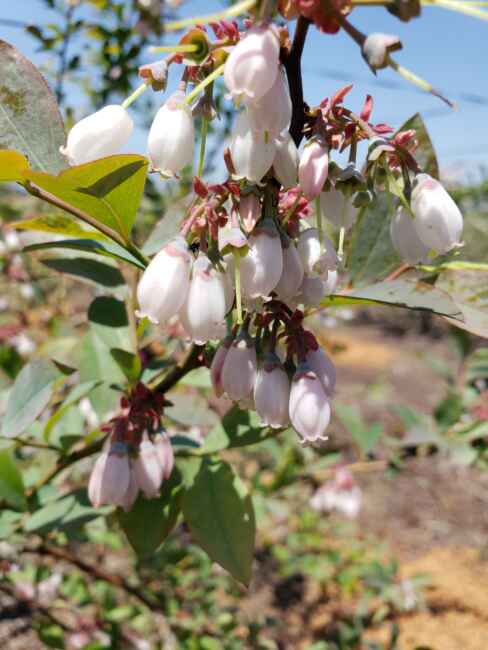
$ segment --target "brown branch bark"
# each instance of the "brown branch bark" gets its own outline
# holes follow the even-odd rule
[[[301,66],[301,60],[306,38],[311,21],[303,16],[300,16],[297,21],[296,29],[291,49],[288,55],[284,61],[284,65],[287,75],[289,88],[293,109],[290,129],[290,133],[296,145],[299,145],[303,136],[303,131],[306,116],[305,114],[306,106],[303,96],[303,86]]]

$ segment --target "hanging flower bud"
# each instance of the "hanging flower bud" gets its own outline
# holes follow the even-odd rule
[[[265,137],[264,131],[258,132],[251,130],[247,113],[244,111],[238,115],[235,125],[230,150],[236,178],[247,178],[250,182],[259,183],[272,165],[276,149],[275,140]]]
[[[412,265],[428,261],[428,255],[430,250],[429,246],[424,245],[417,233],[415,225],[415,220],[403,207],[399,207],[390,223],[390,234],[392,243],[395,249],[405,262]]]
[[[258,372],[254,389],[254,397],[255,409],[261,418],[264,424],[273,428],[279,428],[287,426],[289,422],[288,408],[290,395],[290,382],[287,374],[276,355],[271,355],[265,361],[263,365]]]
[[[329,221],[335,228],[339,229],[343,227],[348,230],[356,221],[358,214],[358,209],[354,207],[351,199],[346,197],[342,192],[332,187],[329,191],[320,193],[320,209],[323,217]]]
[[[258,101],[274,84],[278,71],[280,44],[279,34],[274,26],[257,25],[248,30],[244,37],[235,45],[225,63],[224,78],[227,87],[233,99],[237,101]]]
[[[240,264],[241,284],[242,295],[246,298],[266,297],[276,286],[281,278],[283,267],[283,257],[280,237],[272,219],[265,219],[255,228],[248,240],[249,251],[247,255],[243,257]]]
[[[172,445],[169,437],[166,432],[161,432],[163,433],[157,434],[154,445],[158,459],[162,469],[163,480],[167,480],[170,478],[174,464],[174,454]]]
[[[274,290],[280,300],[284,302],[293,298],[298,294],[304,277],[304,269],[297,249],[293,241],[289,240],[284,242],[282,250],[283,258],[283,270],[279,281]]]
[[[83,119],[74,125],[68,134],[66,146],[60,148],[60,152],[67,157],[70,165],[80,165],[104,157],[117,154],[128,141],[133,129],[133,122],[128,113],[121,105],[109,105]]]
[[[289,414],[292,425],[301,438],[301,443],[314,442],[327,439],[325,432],[330,420],[330,407],[328,398],[321,383],[316,374],[305,365],[300,365],[295,373],[291,386],[289,409]]]
[[[298,239],[297,248],[306,274],[312,277],[324,275],[327,270],[336,270],[338,262],[338,257],[332,242],[324,234],[322,238],[322,245],[320,242],[319,233],[316,228],[310,228],[301,232]]]
[[[183,237],[177,237],[171,241],[153,258],[143,274],[137,289],[137,295],[140,308],[136,315],[141,318],[146,317],[155,324],[167,321],[179,311],[185,301],[189,288],[192,257],[187,244]]]
[[[276,151],[273,163],[273,168],[275,176],[285,190],[297,186],[298,180],[298,175],[299,155],[298,150],[293,139],[288,132],[276,140]]]
[[[291,122],[292,112],[292,105],[287,82],[281,65],[272,87],[257,101],[250,101],[247,106],[249,123],[253,131],[264,132],[268,137],[273,139],[288,131]]]
[[[134,462],[134,471],[138,487],[148,499],[158,496],[163,478],[163,468],[160,462],[157,451],[155,446],[145,434],[139,446],[138,455]]]
[[[137,498],[139,492],[139,488],[133,467],[131,463],[129,485],[127,490],[120,504],[125,512],[129,512],[132,508]]]
[[[245,332],[235,339],[227,353],[223,364],[222,373],[222,385],[229,398],[235,401],[238,401],[250,399],[254,386],[257,369],[257,360],[254,342]]]
[[[219,397],[225,392],[222,383],[222,371],[226,356],[232,344],[233,338],[230,336],[225,339],[216,351],[210,367],[210,377],[214,391],[217,397]]]
[[[302,304],[306,307],[318,306],[325,294],[325,283],[323,277],[315,276],[317,277],[311,277],[304,275],[297,299],[297,304]],[[328,272],[326,272],[327,276]]]
[[[239,214],[243,226],[246,232],[249,233],[253,230],[261,216],[262,210],[261,203],[258,197],[252,191],[247,194],[241,194],[239,205]]]
[[[124,497],[129,487],[130,479],[130,473],[129,459],[126,445],[120,442],[116,442],[111,444],[108,450],[103,452],[98,458],[91,473],[88,488],[88,495],[90,500],[94,507],[111,504],[123,506],[124,502]]]
[[[402,49],[402,44],[398,36],[380,33],[371,33],[365,40],[362,46],[362,53],[363,57],[373,72],[388,67],[389,63],[389,54]]]
[[[200,253],[193,266],[192,276],[185,302],[179,312],[180,319],[185,330],[192,340],[198,344],[202,344],[210,340],[220,338],[225,332],[225,316],[227,312],[226,287],[225,275],[213,267],[212,263],[205,253]]]
[[[176,176],[185,166],[191,165],[193,161],[194,143],[195,137],[193,120],[191,110],[184,102],[185,96],[184,92],[178,91],[170,96],[166,102],[157,112],[150,129],[148,137],[148,153],[153,169],[168,177]]]
[[[329,148],[320,138],[312,138],[305,146],[301,156],[298,170],[299,184],[306,198],[310,201],[318,197],[321,192],[328,175],[329,158]]]
[[[320,346],[315,350],[308,350],[306,357],[306,361],[321,383],[326,394],[331,398],[334,393],[336,382],[336,370],[332,360]]]
[[[463,217],[457,205],[439,182],[427,174],[419,174],[416,178],[416,182],[411,199],[411,208],[415,216],[414,223],[418,235],[423,244],[433,249],[439,254],[443,254],[460,245],[463,226]]]

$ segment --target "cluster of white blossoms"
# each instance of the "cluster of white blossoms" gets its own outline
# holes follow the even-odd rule
[[[282,59],[287,36],[269,21],[255,23],[243,34],[224,25],[231,40],[220,54],[226,65],[201,67],[189,64],[180,86],[157,112],[148,135],[148,154],[153,169],[171,178],[193,163],[195,138],[193,99],[222,73],[229,95],[240,108],[224,158],[230,175],[221,185],[208,186],[198,177],[194,179],[195,193],[179,232],[148,264],[137,287],[138,316],[163,326],[171,319],[178,319],[190,340],[199,345],[221,340],[211,366],[212,383],[218,395],[224,394],[244,408],[255,409],[265,425],[276,428],[293,426],[304,443],[326,439],[336,372],[330,359],[302,324],[303,310],[335,292],[343,262],[345,234],[361,216],[361,208],[371,205],[376,191],[383,191],[387,177],[407,182],[403,204],[391,221],[391,240],[404,261],[413,265],[461,245],[462,215],[440,183],[419,169],[412,154],[415,148],[414,131],[384,137],[393,130],[386,125],[373,126],[369,122],[373,102],[369,96],[359,118],[341,104],[349,86],[308,112],[304,131],[307,138],[301,154],[289,132],[293,109]],[[114,494],[107,495],[104,477],[112,475],[109,467],[124,466],[124,485],[117,491],[122,507],[130,507],[138,488],[148,496],[156,494],[165,471],[140,469],[158,456],[151,440],[143,438],[136,460],[132,462],[116,440],[98,461],[89,489],[93,503],[116,502]],[[123,106],[108,106],[73,126],[63,150],[73,165],[117,153],[130,137],[133,122]],[[355,168],[356,144],[363,139],[373,140],[363,172]],[[330,152],[351,147],[350,163],[343,169],[330,160]],[[191,93],[185,93],[189,78],[195,86]],[[311,225],[308,218],[315,211],[316,223]]]

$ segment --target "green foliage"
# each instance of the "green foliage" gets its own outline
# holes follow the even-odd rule
[[[6,450],[0,450],[0,503],[3,501],[14,508],[25,509],[26,505],[22,476],[18,468],[10,451]]]

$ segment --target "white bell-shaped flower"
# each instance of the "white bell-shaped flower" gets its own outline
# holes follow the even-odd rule
[[[232,135],[232,140],[230,150],[236,178],[245,178],[254,183],[259,183],[271,167],[275,156],[276,148],[275,140],[265,136],[264,131],[253,131],[250,127],[249,120],[246,110],[238,115]]]
[[[428,255],[431,248],[423,243],[418,234],[415,225],[415,220],[403,207],[399,207],[392,219],[390,223],[390,234],[392,243],[395,249],[405,262],[412,265],[428,261]]]
[[[299,154],[295,142],[289,133],[285,133],[276,140],[276,151],[273,163],[273,168],[275,176],[285,190],[297,186],[298,180],[298,176]]]
[[[129,485],[127,490],[125,493],[120,505],[124,510],[125,512],[129,512],[132,508],[136,500],[139,493],[139,487],[137,481],[132,463],[131,462]]]
[[[359,210],[353,206],[351,199],[346,197],[342,192],[332,187],[329,191],[320,193],[320,209],[323,217],[329,221],[337,229],[343,228],[348,229],[356,222]]]
[[[248,245],[249,249],[247,255],[240,260],[241,289],[243,297],[249,299],[268,296],[270,292],[274,290],[281,277],[283,268],[283,258],[281,241],[275,225],[271,220],[267,219],[259,223],[248,239]]]
[[[193,119],[190,107],[182,103],[186,95],[181,90],[172,94],[164,105],[157,112],[150,129],[148,137],[148,153],[151,164],[154,169],[164,175],[170,177],[177,175],[185,166],[191,165],[193,161],[195,136]]]
[[[289,408],[290,423],[299,435],[302,443],[314,442],[327,439],[326,430],[329,423],[331,414],[329,400],[320,381],[315,373],[304,366],[299,367],[294,376],[291,386]]]
[[[90,500],[94,507],[98,507],[109,504],[123,506],[125,501],[125,496],[129,487],[131,473],[126,445],[120,442],[116,442],[111,444],[108,450],[102,452],[96,461],[89,479],[88,490],[88,495]]]
[[[273,357],[266,359],[263,365],[260,369],[257,374],[254,390],[254,399],[255,409],[261,418],[264,424],[273,428],[280,428],[289,425],[289,415],[288,410],[290,394],[290,382],[287,374],[282,365],[277,357],[273,355]]]
[[[195,343],[200,344],[221,337],[225,332],[225,316],[227,312],[227,281],[224,273],[215,269],[206,254],[200,253],[193,265],[192,276],[185,302],[179,312],[181,322],[186,332]]]
[[[116,154],[128,141],[133,129],[133,122],[126,109],[119,105],[108,105],[78,122],[73,126],[68,135],[66,145],[60,148],[61,153],[66,156],[71,165],[80,165],[97,159]]]
[[[321,244],[317,228],[310,228],[301,232],[298,239],[297,247],[304,269],[305,273],[311,277],[324,275],[327,270],[336,270],[338,263],[338,258],[333,244],[329,238],[323,235]]]
[[[232,344],[232,337],[227,337],[221,344],[216,351],[213,358],[210,369],[210,375],[213,388],[217,397],[220,397],[224,392],[222,381],[222,372],[226,356]]]
[[[222,370],[222,386],[229,398],[235,401],[243,401],[251,398],[255,382],[257,369],[257,360],[254,342],[248,335],[242,334],[235,339],[225,357]]]
[[[163,478],[163,469],[155,446],[145,434],[139,446],[138,454],[134,462],[134,471],[138,487],[148,499],[158,496]]]
[[[320,346],[315,350],[308,350],[306,357],[306,361],[312,371],[316,374],[328,396],[332,397],[334,393],[336,382],[336,369],[332,361],[325,351]]]
[[[415,228],[420,239],[424,244],[438,253],[443,254],[460,245],[463,227],[463,216],[456,204],[444,188],[442,184],[427,174],[418,174],[416,180],[411,199],[411,207],[415,217],[414,222]]]
[[[304,276],[304,271],[300,256],[296,247],[293,241],[289,240],[284,243],[282,250],[283,258],[283,270],[278,284],[275,286],[274,291],[279,299],[285,302],[295,297],[299,292]]]
[[[322,278],[319,276],[312,277],[305,275],[302,282],[297,299],[297,304],[302,304],[306,307],[318,306],[324,296],[325,284],[323,277],[329,276],[327,271]]]
[[[192,257],[187,244],[183,237],[177,237],[164,246],[162,250],[153,258],[144,272],[137,288],[137,295],[140,309],[136,313],[140,318],[146,317],[155,324],[167,321],[179,311],[185,301],[189,288]]]
[[[154,444],[159,461],[162,468],[163,480],[167,480],[170,478],[174,464],[174,454],[172,445],[169,437],[166,432],[163,432],[157,435]]]
[[[247,106],[249,122],[252,130],[259,132],[264,132],[270,138],[276,138],[288,130],[291,122],[292,112],[292,105],[287,83],[283,68],[281,66],[273,86],[257,101],[250,101]]]
[[[258,101],[273,85],[278,74],[280,45],[279,33],[274,25],[256,25],[248,30],[243,37],[232,49],[230,54],[225,63],[224,80],[231,96],[237,101]]]
[[[318,197],[321,192],[328,175],[329,157],[329,147],[319,138],[314,137],[305,145],[300,159],[298,171],[299,183],[302,190],[306,198],[311,201]]]

